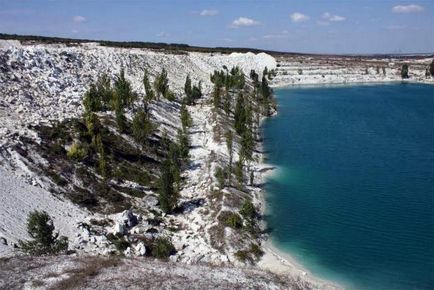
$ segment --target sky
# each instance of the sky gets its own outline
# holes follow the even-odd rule
[[[142,41],[176,43],[212,47],[220,46],[231,47],[244,47],[293,52],[365,54],[374,53],[434,53],[434,0],[306,0],[174,0],[0,0],[0,32],[4,33],[122,41]]]

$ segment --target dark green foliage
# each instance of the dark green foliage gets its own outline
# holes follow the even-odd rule
[[[194,104],[196,101],[202,97],[202,85],[200,81],[199,83],[196,87],[196,85],[193,86],[191,94],[191,98],[190,98],[192,103]]]
[[[98,165],[97,170],[100,175],[105,178],[107,178],[109,174],[108,173],[108,168],[105,150],[101,139],[101,135],[99,134],[95,136],[95,143],[96,151],[98,154]]]
[[[241,187],[244,181],[243,166],[243,162],[242,160],[238,160],[235,164],[235,168],[234,172],[236,176],[239,188],[240,187]]]
[[[178,134],[177,139],[178,137],[179,154],[180,158],[186,163],[189,157],[189,138],[187,132],[184,132],[186,131],[180,129],[179,131],[178,129]]]
[[[138,143],[143,145],[147,144],[148,140],[148,138],[152,135],[156,128],[156,125],[152,123],[150,119],[149,114],[144,111],[146,110],[141,109],[140,108],[134,116],[132,122],[132,133],[134,138]]]
[[[232,131],[228,130],[226,134],[226,145],[229,155],[228,174],[228,184],[231,185],[232,168],[233,156],[233,136]]]
[[[240,213],[246,220],[250,222],[254,221],[257,216],[257,212],[256,209],[251,201],[247,200],[243,203],[241,210],[240,208]]]
[[[234,115],[234,127],[236,132],[240,135],[245,131],[246,121],[247,117],[246,110],[246,105],[243,94],[239,92],[236,102],[235,110]]]
[[[168,82],[167,71],[163,68],[160,74],[155,78],[154,83],[154,87],[158,97],[162,96],[168,99],[170,98],[170,95]]]
[[[241,262],[253,264],[258,261],[261,256],[263,256],[264,253],[259,245],[252,243],[251,242],[249,249],[245,250],[240,250],[235,253],[235,255]]]
[[[176,252],[175,248],[169,239],[165,237],[158,237],[154,242],[152,246],[152,256],[157,258],[160,259],[167,259],[168,257]]]
[[[182,127],[185,132],[187,129],[187,128],[191,127],[192,123],[192,119],[184,102],[181,107],[181,111],[180,114]]]
[[[112,242],[118,251],[119,253],[123,253],[129,246],[130,248],[130,243],[127,241],[126,241],[124,237],[119,234],[117,236],[111,233],[106,236],[109,241]]]
[[[409,78],[408,71],[409,73],[409,68],[407,64],[404,64],[401,69],[401,76],[404,80],[405,79]]]
[[[89,113],[84,116],[85,122],[89,136],[93,137],[100,133],[102,126],[100,121],[98,117],[95,113]]]
[[[215,85],[212,93],[213,103],[213,104],[216,109],[219,109],[221,105],[221,87],[216,86]]]
[[[114,105],[115,111],[121,110],[126,107],[130,107],[135,100],[136,100],[137,96],[132,90],[131,84],[126,78],[124,69],[122,68],[120,72],[116,77],[114,84]]]
[[[91,84],[89,89],[85,94],[83,100],[83,105],[86,113],[87,112],[93,112],[100,111],[102,107],[101,99],[99,98],[95,84]]]
[[[174,188],[174,184],[175,180],[173,172],[172,163],[170,159],[166,159],[162,164],[161,169],[161,173],[159,183],[159,203],[162,210],[166,213],[168,213],[172,211],[177,202],[177,195]]]
[[[217,167],[216,170],[215,174],[215,178],[217,179],[219,186],[220,190],[221,189],[225,187],[225,181],[226,179],[225,172],[221,167]]]
[[[115,110],[115,118],[118,128],[121,133],[125,133],[127,129],[127,120],[124,114],[123,108],[120,108],[120,107]]]
[[[71,159],[78,161],[81,161],[87,156],[88,152],[87,148],[83,146],[79,143],[73,143],[69,150],[68,149],[67,156],[70,160]]]
[[[85,113],[95,112],[103,110],[108,110],[111,99],[112,100],[114,92],[111,86],[111,82],[109,78],[106,74],[102,74],[98,79],[96,83],[92,83],[87,91],[84,96],[83,101],[83,105],[85,109]]]
[[[259,100],[262,108],[262,114],[265,115],[269,115],[270,113],[271,106],[272,102],[272,90],[269,86],[268,82],[265,76],[263,76],[260,88],[260,96],[261,96]]]
[[[145,95],[143,100],[145,112],[147,109],[149,105],[155,98],[155,94],[153,90],[149,80],[148,71],[146,70],[144,70],[143,84],[145,89]]]
[[[184,87],[184,91],[186,96],[186,99],[189,101],[191,97],[192,93],[192,85],[190,75],[187,75]]]
[[[250,160],[252,160],[252,156],[254,147],[254,141],[252,133],[250,128],[248,128],[242,133],[241,146],[241,152],[240,152],[243,159]]]
[[[259,84],[259,76],[256,72],[255,70],[251,70],[250,73],[250,77],[253,83],[254,87],[257,87]]]
[[[225,217],[224,222],[225,225],[234,229],[240,229],[243,227],[243,223],[241,217],[236,213],[230,213]]]
[[[28,241],[19,241],[19,245],[22,251],[31,255],[42,255],[57,254],[61,252],[66,251],[68,247],[68,239],[63,236],[59,237],[58,233],[54,233],[54,226],[52,220],[48,214],[44,211],[34,211],[29,214],[27,221],[27,229],[29,236],[34,240]]]
[[[434,77],[434,58],[429,67],[429,71],[432,77],[433,75]]]

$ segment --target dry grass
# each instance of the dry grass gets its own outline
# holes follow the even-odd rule
[[[87,279],[92,278],[96,276],[103,270],[110,267],[114,267],[118,266],[121,262],[120,258],[116,257],[103,258],[101,257],[91,257],[84,260],[80,262],[84,267],[79,268],[75,268],[67,271],[64,273],[69,275],[67,278],[57,283],[53,286],[49,288],[53,290],[62,289],[76,289],[81,287],[85,285]]]

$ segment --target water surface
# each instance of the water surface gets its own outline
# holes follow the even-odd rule
[[[268,162],[278,167],[276,174],[270,178],[267,187],[268,225],[272,231],[271,236],[273,242],[278,248],[291,254],[309,270],[323,278],[333,279],[357,289],[434,289],[434,205],[433,200],[434,190],[434,86],[417,84],[385,84],[379,85],[369,85],[280,89],[276,91],[279,107],[279,115],[267,120],[264,125],[265,147],[268,153]]]

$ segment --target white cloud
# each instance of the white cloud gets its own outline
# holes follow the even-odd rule
[[[261,24],[257,21],[256,20],[245,17],[239,17],[239,18],[233,21],[232,24],[233,27],[245,27],[258,25]]]
[[[78,16],[75,16],[72,18],[73,22],[78,23],[82,23],[86,21],[86,18],[82,16],[76,15]]]
[[[308,21],[310,18],[310,17],[301,13],[297,12],[290,14],[291,21],[296,23]]]
[[[346,20],[346,18],[342,16],[336,15],[334,15],[328,12],[326,12],[322,15],[323,16],[321,17],[327,21],[333,22],[337,22]]]
[[[401,30],[406,28],[406,26],[402,25],[390,25],[385,27],[387,28],[385,29],[392,30]]]
[[[156,36],[161,38],[165,38],[170,36],[170,33],[169,33],[162,31],[163,32],[159,32]]]
[[[288,38],[288,35],[282,34],[267,34],[269,35],[264,35],[263,38],[266,39],[284,39]]]
[[[393,13],[409,13],[420,12],[424,10],[425,9],[421,6],[414,4],[410,4],[408,5],[398,5],[393,7],[392,10]]]
[[[219,12],[218,10],[209,10],[205,9],[203,10],[198,14],[201,16],[214,16],[220,13]]]

